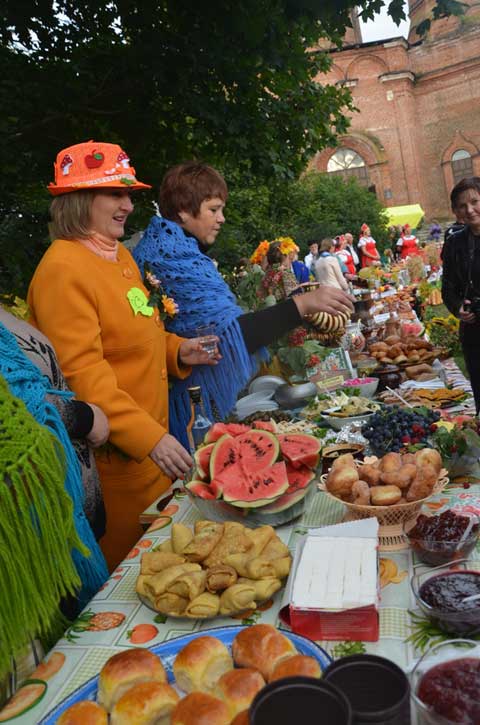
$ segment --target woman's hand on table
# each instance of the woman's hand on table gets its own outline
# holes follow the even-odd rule
[[[184,474],[189,471],[193,464],[193,460],[187,450],[171,435],[166,433],[155,446],[150,453],[150,457],[164,472],[167,476],[173,480],[177,478],[183,478]]]
[[[302,295],[298,295],[292,298],[295,302],[302,317],[319,312],[325,312],[333,315],[341,313],[345,313],[350,314],[354,309],[354,298],[345,292],[335,287],[320,285],[317,289]]]
[[[179,358],[181,363],[188,366],[197,365],[216,365],[221,358],[217,347],[213,354],[208,352],[202,344],[202,338],[194,338],[192,339],[185,339],[181,344],[179,350]],[[217,343],[219,342],[219,338],[213,335],[213,342]]]
[[[94,404],[88,403],[93,412],[93,424],[91,430],[86,436],[87,440],[94,449],[106,443],[109,437],[110,431],[109,423],[107,417],[101,408]]]

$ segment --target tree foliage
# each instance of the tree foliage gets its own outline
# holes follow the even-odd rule
[[[11,286],[22,293],[47,242],[46,218],[48,201],[44,188],[51,179],[52,163],[59,149],[83,140],[96,139],[121,143],[134,160],[140,177],[156,186],[168,166],[188,158],[201,158],[223,169],[228,179],[242,179],[248,186],[275,185],[298,177],[315,151],[330,145],[349,127],[345,114],[353,109],[348,89],[316,83],[316,78],[331,66],[328,52],[312,51],[321,37],[340,43],[354,6],[367,18],[385,4],[396,21],[403,17],[403,0],[321,0],[214,0],[200,6],[196,0],[112,0],[106,4],[93,0],[3,0],[0,18],[0,101],[3,111],[0,121],[1,174],[0,179],[0,288]],[[132,225],[143,222],[152,194],[142,204],[142,213]],[[11,267],[12,263],[24,279],[19,288]],[[439,0],[444,6],[457,0]]]

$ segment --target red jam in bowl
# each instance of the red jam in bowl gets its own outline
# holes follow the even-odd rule
[[[464,657],[439,664],[427,671],[420,681],[417,693],[418,698],[425,704],[433,709],[435,713],[444,717],[453,723],[459,723],[463,725],[480,725],[480,659]]]
[[[430,609],[424,608],[429,616],[435,619],[440,626],[450,632],[462,634],[480,631],[480,600],[465,602],[465,598],[480,593],[480,572],[464,570],[454,570],[428,578],[421,586],[419,592],[420,604],[427,605]]]
[[[455,559],[465,558],[475,547],[479,532],[479,524],[475,523],[471,528],[466,538],[464,534],[470,525],[470,517],[457,514],[453,511],[448,510],[439,515],[428,516],[420,515],[417,520],[415,525],[408,533],[411,547],[424,562],[434,566],[444,564]]]

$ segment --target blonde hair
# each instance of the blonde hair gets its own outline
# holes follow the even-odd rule
[[[326,252],[330,251],[331,247],[335,244],[333,239],[327,238],[326,238],[321,241],[320,246],[320,252]]]
[[[86,238],[90,236],[92,231],[90,227],[91,211],[95,190],[87,189],[59,195],[54,198],[50,206],[50,213],[52,221],[50,227],[51,233],[53,238],[60,238],[69,240]]]

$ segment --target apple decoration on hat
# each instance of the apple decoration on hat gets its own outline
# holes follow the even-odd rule
[[[90,169],[94,169],[99,167],[103,164],[104,160],[104,154],[94,149],[91,154],[86,155],[84,160],[86,166]]]

